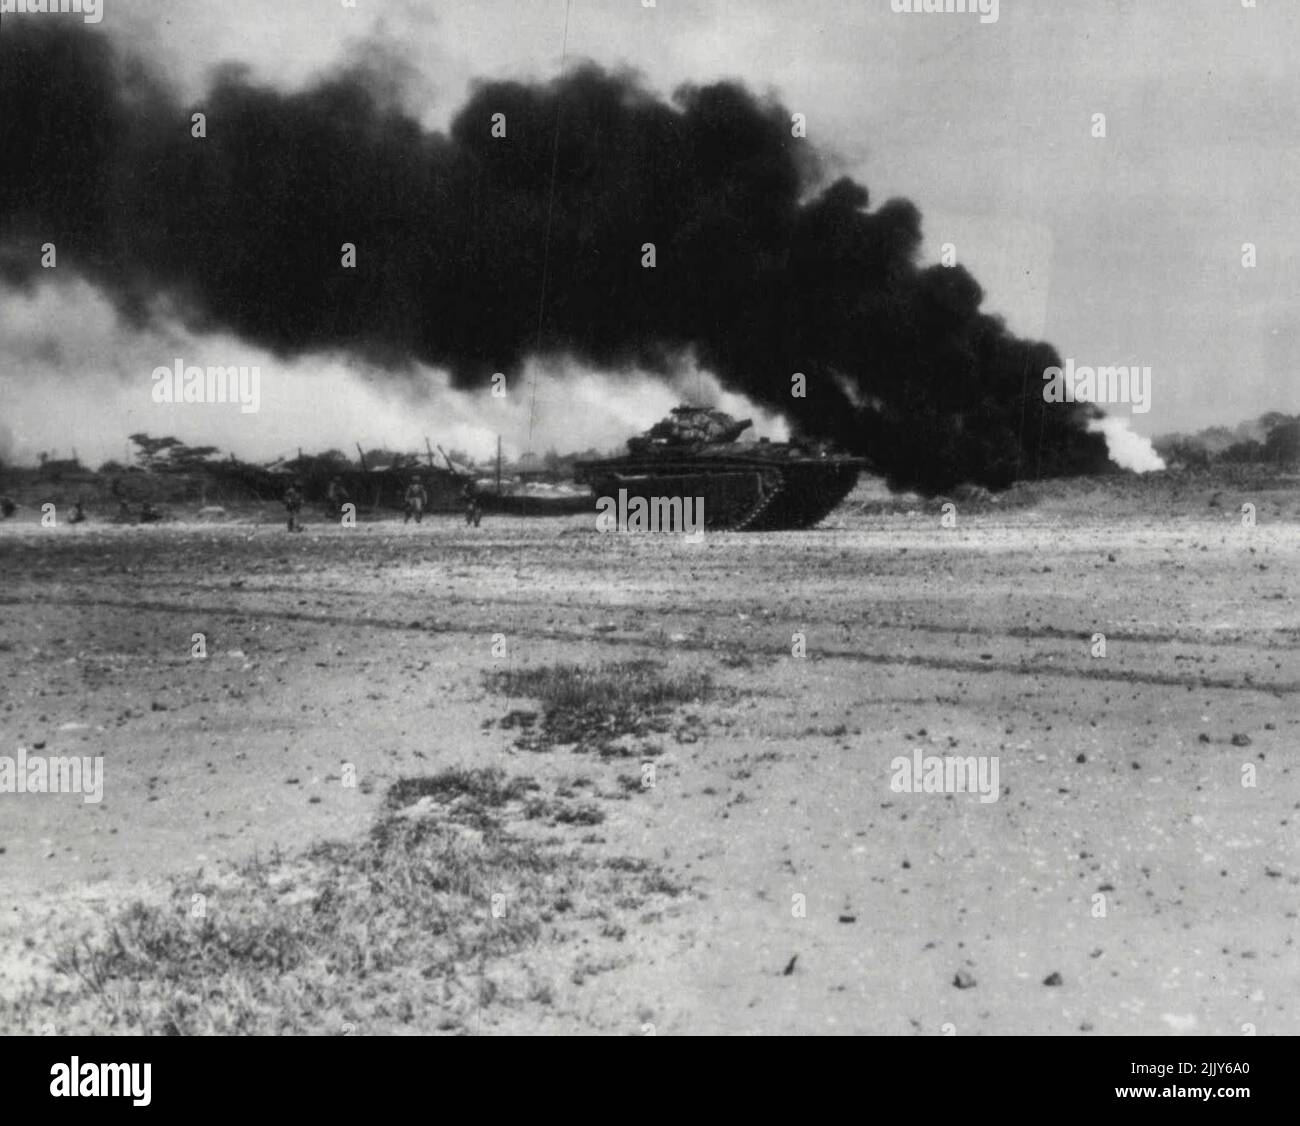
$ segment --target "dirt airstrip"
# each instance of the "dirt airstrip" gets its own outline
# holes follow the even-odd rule
[[[0,755],[103,756],[105,796],[0,793],[0,1018],[12,1031],[69,1021],[97,1029],[92,1010],[44,1005],[50,988],[73,988],[57,952],[137,899],[158,904],[251,858],[300,856],[321,842],[365,840],[399,780],[494,768],[523,784],[496,812],[501,828],[565,858],[570,890],[506,955],[481,957],[474,995],[365,1009],[348,1031],[594,1031],[606,1033],[1171,1034],[1299,1033],[1300,744],[1300,514],[1294,493],[1151,506],[1062,491],[1034,503],[962,514],[946,529],[933,503],[898,513],[851,501],[814,532],[677,536],[598,535],[590,518],[490,519],[475,530],[450,517],[334,528],[320,517],[296,537],[261,516],[212,525],[40,527],[34,519],[0,525]],[[701,686],[642,729],[597,744],[529,737],[547,725],[538,702],[502,690],[499,673],[568,665],[597,669],[646,659],[661,676]],[[997,801],[971,793],[897,793],[893,762],[916,753],[998,760]],[[596,875],[645,864],[657,875],[627,895]],[[432,790],[419,806],[401,814],[455,819]],[[1240,501],[1258,504],[1256,526],[1242,526]],[[484,830],[465,821],[461,834],[477,848]],[[495,918],[488,888],[471,909]]]

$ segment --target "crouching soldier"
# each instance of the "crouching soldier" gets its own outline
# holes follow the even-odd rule
[[[427,493],[419,478],[412,477],[405,494],[405,508],[404,525],[413,517],[417,523],[421,523],[423,511],[427,501]]]
[[[299,482],[294,480],[286,491],[283,500],[288,516],[287,527],[290,532],[302,531],[302,526],[298,519],[298,515],[303,505],[303,494]]]

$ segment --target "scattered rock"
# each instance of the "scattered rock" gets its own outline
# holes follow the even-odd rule
[[[793,974],[798,956],[796,953],[791,958],[783,970],[783,976],[790,976]]]
[[[963,969],[956,972],[952,984],[959,989],[967,989],[972,988],[976,985],[976,981],[970,973]]]
[[[1064,985],[1062,975],[1058,972],[1053,972],[1044,979],[1042,985],[1050,987],[1055,987]]]
[[[1243,747],[1250,746],[1252,742],[1251,738],[1247,735],[1243,733],[1234,733],[1231,737],[1231,745],[1238,747]]]

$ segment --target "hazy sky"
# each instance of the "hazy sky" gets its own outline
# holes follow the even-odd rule
[[[1300,381],[1294,373],[1300,248],[1294,209],[1300,180],[1299,4],[1294,0],[1144,0],[1001,0],[996,24],[970,14],[898,14],[887,0],[662,0],[570,0],[566,59],[631,65],[664,95],[682,82],[737,78],[807,116],[809,140],[871,190],[873,207],[896,194],[913,199],[923,214],[928,259],[947,241],[987,291],[986,306],[1022,335],[1044,338],[1081,364],[1141,364],[1152,368],[1152,410],[1131,420],[1145,434],[1237,421],[1271,409],[1300,412]],[[31,296],[0,292],[0,432],[21,456],[74,446],[89,460],[123,456],[125,435],[140,428],[263,458],[301,445],[418,444],[426,432],[445,444],[488,449],[498,429],[516,449],[528,444],[527,426],[516,411],[484,418],[481,405],[444,390],[439,373],[404,397],[381,392],[363,369],[334,359],[285,364],[265,355],[262,380],[278,375],[257,417],[218,407],[184,415],[150,403],[148,372],[175,356],[220,354],[220,340],[193,347],[183,328],[134,335],[90,287],[63,278]],[[243,61],[257,79],[291,88],[376,48],[394,56],[387,68],[406,79],[411,107],[429,127],[443,127],[475,78],[553,77],[565,58],[566,0],[358,1],[354,10],[335,0],[107,0],[95,33],[127,40],[197,99],[216,63]],[[583,446],[624,436],[675,401],[673,391],[638,386],[614,406],[596,382],[572,373],[541,383],[533,445]],[[1257,268],[1241,265],[1246,242],[1257,246]],[[1106,138],[1092,136],[1094,113],[1106,114]],[[15,380],[19,371],[45,373],[40,383]],[[72,16],[19,15],[9,19],[76,19]],[[241,343],[238,363],[257,362]]]

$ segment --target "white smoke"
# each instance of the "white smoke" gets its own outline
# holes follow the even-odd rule
[[[168,321],[141,331],[121,320],[106,299],[86,282],[74,281],[18,293],[4,289],[0,305],[0,458],[32,465],[41,451],[65,458],[75,449],[86,465],[133,460],[132,433],[172,436],[189,445],[211,445],[246,460],[260,461],[335,448],[354,457],[354,444],[424,455],[425,439],[484,463],[495,457],[499,435],[505,457],[512,460],[525,453],[621,452],[624,441],[667,415],[680,402],[714,406],[755,423],[745,436],[787,440],[790,431],[783,418],[725,389],[687,356],[669,380],[648,372],[602,372],[564,358],[528,361],[495,396],[490,385],[457,390],[447,372],[421,366],[397,376],[333,354],[284,359],[225,334],[202,334]],[[261,409],[252,415],[224,405],[156,403],[152,397],[154,367],[174,365],[176,358],[193,365],[256,366],[260,369]]]
[[[1165,462],[1156,451],[1149,439],[1131,430],[1127,419],[1112,416],[1105,416],[1088,423],[1089,432],[1102,434],[1107,444],[1108,457],[1122,468],[1138,473],[1143,473],[1165,469]]]

